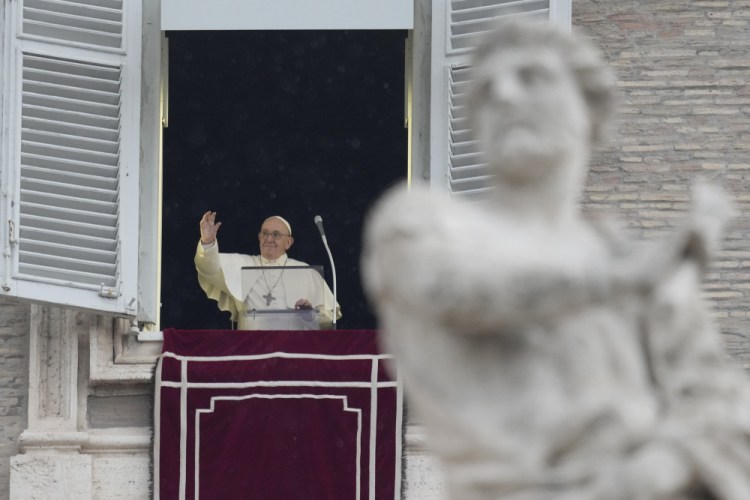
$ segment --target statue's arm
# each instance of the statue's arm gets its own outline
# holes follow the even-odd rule
[[[409,314],[420,314],[445,322],[477,328],[511,326],[520,322],[546,321],[574,308],[603,299],[610,286],[606,265],[607,254],[588,242],[581,242],[580,249],[571,250],[575,245],[548,245],[554,238],[538,241],[532,232],[505,233],[503,225],[465,206],[450,202],[424,190],[416,189],[409,193],[404,190],[391,191],[379,204],[370,216],[365,234],[363,269],[368,294],[376,304],[389,304]]]
[[[369,217],[365,234],[363,269],[368,296],[377,304],[390,306],[409,314],[417,314],[477,330],[556,320],[580,308],[634,294],[645,297],[683,265],[705,266],[718,244],[722,229],[730,213],[729,205],[721,191],[711,188],[697,188],[692,209],[683,226],[668,239],[636,252],[611,243],[594,231],[553,235],[499,218],[491,218],[475,209],[449,201],[418,187],[408,193],[402,189],[394,189],[382,199]]]

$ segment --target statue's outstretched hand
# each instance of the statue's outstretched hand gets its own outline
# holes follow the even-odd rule
[[[619,288],[625,291],[635,289],[645,293],[650,293],[666,281],[671,280],[675,272],[686,264],[697,265],[701,272],[704,272],[720,246],[724,229],[735,214],[733,205],[722,189],[710,184],[700,183],[693,187],[692,206],[683,224],[668,238],[648,247],[643,251],[630,254],[630,258],[612,267],[611,281],[613,289]]]
[[[208,211],[201,217],[200,223],[201,243],[207,245],[213,243],[216,239],[217,233],[222,223],[220,222],[216,223],[215,220],[216,216],[216,212]]]
[[[719,186],[702,182],[693,186],[692,199],[692,205],[686,228],[689,235],[683,254],[685,258],[694,258],[704,270],[714,256],[719,249],[724,231],[730,221],[736,214],[735,208],[727,195]]]

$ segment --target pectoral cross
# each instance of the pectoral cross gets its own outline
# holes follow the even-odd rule
[[[271,302],[276,299],[272,295],[270,290],[267,295],[262,295],[263,298],[266,299],[267,306],[270,306]]]

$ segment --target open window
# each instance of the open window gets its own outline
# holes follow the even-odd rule
[[[410,121],[410,160],[415,174],[429,179],[432,186],[469,199],[479,198],[487,188],[485,172],[468,132],[463,104],[469,53],[476,39],[497,17],[526,14],[570,26],[570,0],[420,0],[416,4],[431,5],[432,17],[418,17],[416,28],[413,0],[365,0],[353,4],[348,0],[290,0],[271,2],[264,0],[165,0],[150,2],[116,0],[21,0],[0,2],[0,130],[0,295],[63,305],[158,323],[161,186],[162,50],[164,29],[414,29],[406,57],[413,55],[414,75],[406,72]],[[179,22],[209,23],[180,27]]]
[[[165,78],[162,29],[410,29],[414,10],[410,0],[386,0],[359,2],[356,9],[341,0],[330,0],[315,3],[293,0],[284,3],[226,0],[214,2],[126,2],[122,0],[22,0],[0,4],[3,25],[1,94],[2,144],[2,204],[0,208],[0,242],[3,248],[3,260],[0,264],[0,293],[29,300],[63,305],[157,323],[160,268],[162,94],[159,89]],[[172,14],[201,25],[175,26]]]
[[[279,213],[291,222],[295,241],[288,255],[312,265],[323,265],[327,281],[332,285],[331,265],[313,220],[321,214],[336,265],[339,298],[344,314],[338,328],[374,328],[375,321],[360,284],[359,260],[363,219],[370,206],[391,184],[408,176],[407,130],[404,126],[404,57],[406,30],[262,30],[214,31],[167,31],[170,53],[170,126],[164,130],[162,281],[162,327],[210,329],[231,327],[228,313],[221,312],[198,286],[192,264],[198,238],[198,221],[205,210],[215,210],[222,225],[219,238],[221,252],[257,254],[259,250],[257,232],[264,217]]]

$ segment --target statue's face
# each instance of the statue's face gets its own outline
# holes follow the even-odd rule
[[[554,50],[541,47],[526,47],[500,50],[479,64],[474,70],[477,81],[473,121],[475,137],[479,140],[487,161],[491,164],[501,180],[512,182],[526,182],[547,174],[571,155],[578,158],[582,148],[589,148],[590,126],[585,103],[577,84],[564,62]]]
[[[289,234],[288,230],[285,224],[275,217],[264,220],[259,234],[260,252],[263,257],[270,260],[276,260],[288,250],[293,243],[293,239]]]

